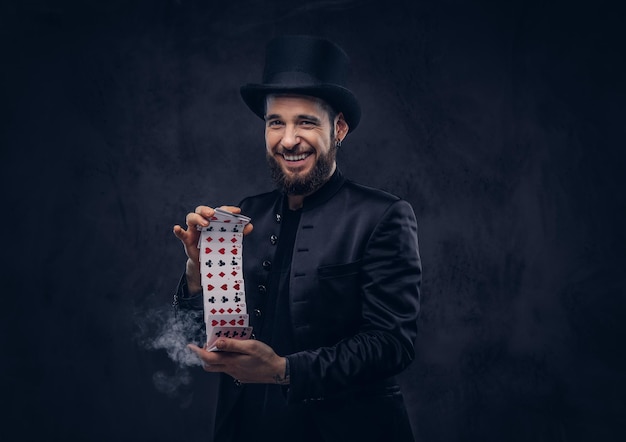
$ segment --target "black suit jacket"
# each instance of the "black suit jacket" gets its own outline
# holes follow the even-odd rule
[[[319,191],[305,199],[293,251],[290,280],[290,308],[296,352],[285,356],[289,359],[291,383],[285,393],[288,403],[293,406],[308,407],[321,433],[329,440],[413,440],[399,389],[393,376],[403,370],[413,359],[419,307],[421,271],[415,214],[407,202],[382,191],[366,187],[347,180],[338,171]],[[265,291],[280,229],[284,195],[277,191],[244,199],[240,204],[242,213],[252,218],[254,229],[244,240],[243,250],[246,297],[252,327],[259,327],[265,305]],[[216,418],[216,440],[227,440],[232,428],[232,411],[242,388],[227,376],[222,376]]]

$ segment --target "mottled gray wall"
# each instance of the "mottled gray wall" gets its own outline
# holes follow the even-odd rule
[[[184,262],[183,252],[170,230],[195,205],[230,203],[270,187],[264,163],[262,123],[240,102],[239,85],[260,80],[265,41],[284,32],[326,35],[343,46],[353,59],[353,89],[361,100],[364,113],[360,128],[347,138],[339,158],[341,168],[352,179],[396,193],[412,203],[418,216],[424,270],[423,309],[416,361],[401,377],[415,431],[421,441],[526,441],[623,440],[625,428],[623,327],[625,276],[624,52],[621,17],[611,5],[532,2],[388,1],[57,1],[33,0],[2,5],[2,125],[1,140],[3,255],[2,360],[3,440],[25,440],[46,434],[52,440],[210,440],[212,380],[199,369],[191,369],[192,383],[167,396],[152,383],[155,372],[175,377],[180,373],[163,352],[145,350],[134,337],[150,311],[166,308]]]

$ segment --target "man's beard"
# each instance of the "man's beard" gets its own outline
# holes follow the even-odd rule
[[[272,179],[278,188],[287,194],[292,195],[307,195],[312,193],[319,189],[328,179],[332,170],[336,157],[336,148],[332,146],[328,153],[320,155],[317,160],[311,171],[305,175],[287,176],[274,156],[268,153],[266,157],[271,173]]]

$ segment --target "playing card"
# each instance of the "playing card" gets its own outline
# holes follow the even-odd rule
[[[246,327],[235,327],[217,326],[210,329],[207,334],[207,346],[206,344],[207,351],[218,351],[215,345],[216,341],[221,337],[232,338],[240,340],[245,340],[250,338],[252,333],[252,327],[244,326]]]
[[[243,228],[250,222],[250,218],[239,214],[234,214],[218,208],[207,227],[198,227],[200,234],[198,245],[200,253],[201,282],[203,287],[204,307],[204,317],[206,326],[208,350],[214,350],[212,343],[221,336],[242,339],[247,339],[252,331],[248,325],[248,316],[246,312],[245,289],[244,285],[242,256],[243,242]]]

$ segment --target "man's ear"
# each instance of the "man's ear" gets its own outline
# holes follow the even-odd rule
[[[337,116],[335,120],[335,132],[337,140],[342,141],[347,134],[349,130],[349,126],[344,117],[343,113],[340,112]]]

